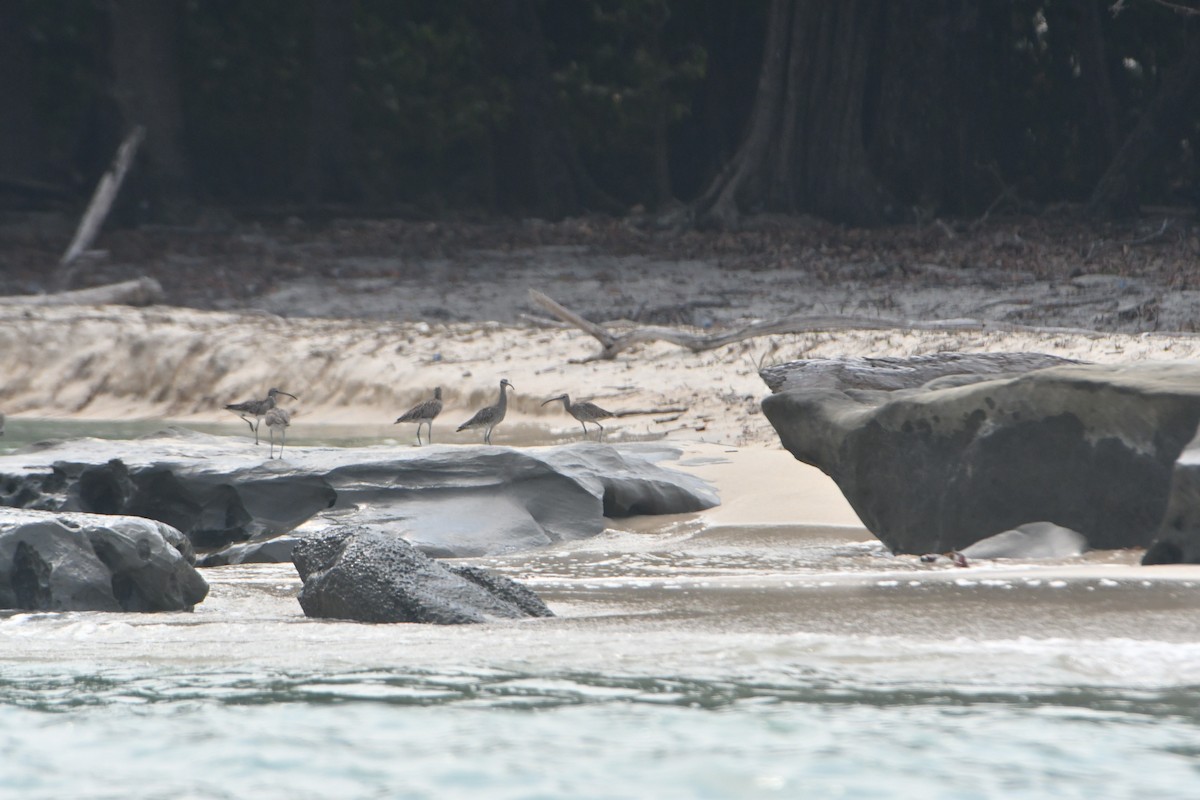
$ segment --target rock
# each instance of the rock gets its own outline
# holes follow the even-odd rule
[[[897,390],[918,388],[936,379],[957,377],[971,383],[988,377],[1018,374],[1048,367],[1080,363],[1073,360],[1037,353],[951,353],[947,352],[906,358],[888,357],[858,357],[802,360],[764,368],[759,374],[774,393],[791,388],[804,389],[829,388],[841,391],[860,390]]]
[[[897,554],[958,551],[992,534],[1048,519],[1083,534],[1093,550],[1146,546],[1157,531],[1166,507],[1174,462],[1200,423],[1200,365],[1192,363],[1142,363],[1130,365],[1071,365],[1037,368],[1050,358],[1033,354],[950,354],[913,360],[912,369],[901,360],[887,360],[881,380],[871,379],[872,364],[853,358],[838,366],[817,361],[813,383],[807,381],[808,361],[773,368],[771,382],[778,391],[763,401],[763,409],[790,453],[832,476],[865,525]]]
[[[162,611],[189,610],[207,596],[208,585],[193,566],[194,556],[189,541],[180,532],[163,523],[135,517],[0,509],[0,607],[31,610]]]
[[[0,503],[23,507],[139,515],[163,521],[183,531],[200,549],[215,550],[234,543],[265,541],[305,525],[306,531],[349,523],[387,531],[402,529],[406,538],[432,556],[451,557],[491,555],[596,535],[605,528],[605,517],[694,512],[717,505],[719,499],[705,481],[656,463],[679,455],[679,450],[654,443],[614,446],[587,443],[548,448],[433,446],[421,448],[289,448],[285,458],[272,460],[244,438],[208,436],[175,430],[136,441],[74,440],[0,458]],[[244,548],[206,558],[204,564],[237,563],[248,558],[287,557],[281,548]]]
[[[281,563],[292,562],[292,550],[301,537],[285,534],[267,540],[234,544],[220,550],[202,555],[197,560],[197,565],[204,568],[250,563]]]
[[[304,583],[298,601],[308,617],[346,619],[367,622],[407,622],[445,624],[479,623],[498,618],[548,617],[554,615],[532,591],[506,578],[475,567],[448,567],[424,555],[398,535],[361,528],[340,527],[296,543],[292,559]]]
[[[1200,563],[1200,435],[1190,442],[1174,465],[1169,498],[1160,528],[1144,555],[1142,563],[1146,565],[1185,563]]]
[[[292,469],[263,460],[253,449],[247,452],[242,440],[202,435],[176,428],[136,440],[81,439],[43,443],[31,451],[0,457],[0,505],[48,510],[138,516],[163,522],[186,534],[196,548],[207,549],[253,538],[265,538],[290,530],[334,503],[337,492],[317,474],[298,474]]]
[[[961,554],[969,559],[1056,559],[1081,555],[1088,550],[1086,537],[1076,531],[1045,521],[1025,523],[1014,529],[1002,532],[981,540],[961,550]]]

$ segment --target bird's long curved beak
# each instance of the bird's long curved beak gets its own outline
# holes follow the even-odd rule
[[[292,398],[293,399],[298,399],[296,396],[290,393],[282,391],[280,391],[277,393],[286,395]]]
[[[557,396],[548,399],[544,401],[541,405],[543,406],[551,402],[563,400],[563,396]]]

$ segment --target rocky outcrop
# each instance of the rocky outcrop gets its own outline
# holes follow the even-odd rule
[[[190,543],[180,532],[160,522],[132,517],[0,509],[0,608],[33,610],[160,611],[188,610],[205,598],[209,587],[193,566],[194,557]]]
[[[950,355],[884,363],[887,381],[871,381],[878,360],[849,359],[832,369],[829,362],[796,362],[771,370],[776,393],[763,400],[763,409],[790,453],[831,475],[866,526],[896,553],[918,553],[958,551],[990,535],[1045,519],[1083,534],[1093,550],[1147,546],[1165,514],[1174,463],[1200,423],[1200,365],[1191,363],[1145,363],[1115,366],[1072,364],[1046,367],[1049,357],[1032,354]]]
[[[305,525],[306,532],[338,524],[352,524],[384,530],[402,529],[411,542],[429,554],[444,557],[490,555],[595,535],[605,528],[605,517],[695,512],[718,504],[716,493],[699,478],[663,467],[657,462],[678,456],[678,450],[657,444],[612,446],[588,443],[549,448],[433,446],[421,448],[289,448],[285,458],[272,460],[244,438],[208,436],[173,430],[135,441],[79,440],[54,443],[29,452],[0,457],[0,503],[18,507],[136,515],[163,521],[184,532],[199,549],[219,550],[233,543],[262,542]],[[206,565],[267,558],[268,550],[243,548],[206,559]],[[268,548],[271,558],[285,557],[282,547]]]
[[[304,583],[298,601],[308,617],[344,619],[375,623],[396,622],[446,624],[478,623],[500,618],[546,617],[554,615],[531,590],[504,577],[476,567],[446,566],[424,555],[399,536],[360,528],[342,527],[297,542],[292,559]]]
[[[156,435],[135,440],[80,439],[42,443],[30,451],[0,457],[0,505],[32,509],[136,516],[161,521],[185,534],[197,549],[212,549],[236,541],[268,537],[292,529],[334,503],[337,492],[318,475],[298,472],[263,460],[242,441],[199,434],[182,429],[170,429]]]
[[[1200,435],[1191,441],[1174,465],[1169,498],[1161,526],[1143,558],[1142,564],[1151,565],[1185,563],[1200,563]]]
[[[1088,547],[1086,537],[1076,531],[1044,521],[1025,523],[1012,530],[1004,531],[981,540],[959,551],[968,559],[1056,559],[1078,556],[1087,551]]]

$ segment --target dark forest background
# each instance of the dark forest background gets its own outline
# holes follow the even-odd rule
[[[921,220],[937,215],[979,215],[1000,202],[1033,210],[1064,203],[1100,219],[1134,213],[1144,204],[1194,204],[1199,194],[1195,149],[1200,131],[1200,19],[1186,3],[1140,0],[921,0],[254,0],[0,0],[0,204],[7,208],[81,207],[129,129],[143,124],[148,132],[117,214],[118,220],[185,223],[206,207],[234,212],[394,214],[415,217],[536,216],[554,220],[587,212],[626,214],[635,209],[703,226],[734,227],[748,212],[810,213],[854,226]]]

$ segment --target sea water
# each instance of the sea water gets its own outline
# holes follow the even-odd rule
[[[1136,554],[1100,553],[1054,564],[994,564],[965,569],[890,555],[859,528],[790,526],[712,527],[687,517],[614,528],[597,537],[535,552],[472,561],[526,583],[548,602],[557,617],[462,626],[376,625],[306,619],[295,598],[300,584],[292,565],[243,565],[204,570],[212,592],[192,613],[141,614],[4,612],[0,617],[0,798],[1013,798],[1192,798],[1200,796],[1200,585],[1191,569],[1134,569]]]

